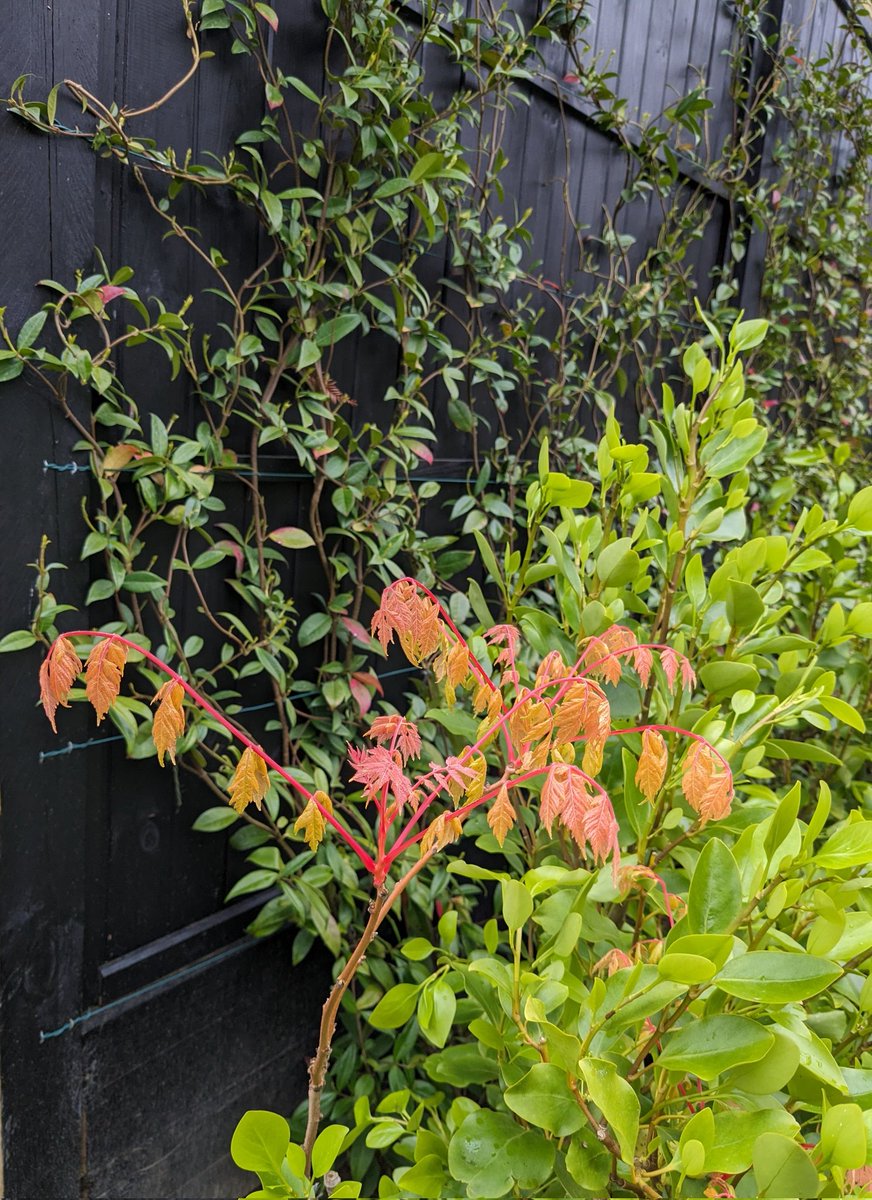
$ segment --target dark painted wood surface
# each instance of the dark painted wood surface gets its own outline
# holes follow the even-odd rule
[[[221,899],[242,867],[222,838],[190,831],[203,797],[183,779],[150,763],[127,763],[116,740],[58,756],[57,750],[95,737],[90,717],[80,707],[63,714],[63,737],[56,740],[36,707],[37,654],[0,655],[0,988],[2,992],[0,1071],[5,1196],[12,1200],[118,1197],[213,1197],[235,1195],[243,1183],[225,1153],[234,1122],[247,1106],[290,1109],[303,1095],[304,1065],[330,966],[322,954],[292,972],[287,937],[254,944],[242,932],[251,912],[244,902],[224,909]],[[140,291],[175,302],[195,294],[199,321],[216,319],[201,264],[170,241],[129,176],[77,143],[41,138],[1,117],[0,219],[5,235],[0,264],[0,297],[13,330],[40,301],[35,284],[46,276],[67,280],[101,248],[110,264],[132,264]],[[75,77],[100,96],[139,105],[154,99],[184,71],[188,56],[178,0],[6,0],[0,51],[0,92],[25,71],[37,96],[62,77]],[[30,622],[33,561],[44,531],[70,570],[55,577],[62,599],[76,599],[89,585],[89,566],[75,562],[84,533],[80,510],[88,476],[43,468],[72,461],[74,436],[45,398],[21,380],[0,390],[0,544],[3,548],[0,634]],[[623,186],[626,161],[618,141],[596,128],[565,77],[566,57],[549,50],[547,80],[516,108],[507,132],[507,198],[520,211],[531,207],[532,260],[548,275],[574,260],[563,204],[564,181],[577,218],[596,236]],[[612,61],[618,92],[628,97],[632,114],[656,113],[703,80],[715,104],[708,131],[715,143],[732,123],[725,52],[734,30],[730,4],[717,0],[590,0],[592,53]],[[172,105],[153,115],[150,131],[158,141],[219,151],[258,119],[263,95],[242,59],[230,57],[223,35],[207,35],[217,55]],[[317,0],[282,2],[278,54],[317,92],[322,84]],[[337,356],[333,374],[358,401],[358,419],[374,415],[396,358],[374,338]],[[230,220],[239,267],[257,259],[258,230],[240,220],[218,193],[189,199],[186,218],[224,244]],[[783,0],[799,53],[812,58],[836,35],[838,5]],[[126,375],[141,407],[194,419],[182,382],[154,390],[140,350]],[[686,265],[700,284],[725,252],[730,208],[718,194],[710,196],[711,226]],[[447,423],[444,392],[433,390],[442,464],[470,458],[467,439]],[[634,257],[658,237],[654,207],[637,201],[624,210],[621,229],[637,238]],[[429,49],[425,63],[432,86],[444,92],[458,85],[455,71]],[[304,523],[305,486],[279,481],[290,522]],[[294,560],[294,592],[305,598],[312,556],[300,554]],[[438,289],[447,269],[439,249],[425,259],[428,284]],[[191,608],[179,612],[179,625],[194,632],[198,616]],[[576,272],[579,291],[591,281]],[[745,290],[753,308],[752,274]],[[529,12],[537,0],[516,0]],[[435,508],[427,523],[445,520]]]

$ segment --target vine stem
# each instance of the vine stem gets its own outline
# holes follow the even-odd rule
[[[217,710],[190,684],[178,673],[153,654],[134,642],[119,635],[91,630],[75,630],[59,635],[64,638],[84,637],[114,639],[144,657],[183,688],[187,695],[233,736],[236,740],[259,756],[271,768],[307,800],[314,803],[323,817],[336,831],[358,858],[368,872],[374,873],[376,864],[371,856],[332,814],[320,804],[311,792],[256,743]]]

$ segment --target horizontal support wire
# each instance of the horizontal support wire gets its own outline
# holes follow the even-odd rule
[[[188,965],[148,983],[114,1000],[102,1005],[93,1007],[78,1015],[71,1018],[53,1030],[47,1031],[39,1030],[39,1040],[40,1044],[68,1033],[78,1026],[93,1021],[104,1014],[127,1005],[151,993],[168,988],[185,979],[201,973],[210,967],[237,955],[263,940],[252,937],[248,937],[215,954]]]
[[[95,738],[80,742],[68,742],[64,747],[39,752],[38,759],[40,764],[47,760],[63,756],[99,745],[121,742],[125,740],[123,735],[119,734],[105,737]],[[379,680],[421,672],[419,668],[410,666],[385,672],[377,676]],[[245,706],[238,709],[229,716],[265,710],[275,707],[274,700],[260,704]],[[291,694],[287,698],[293,701],[306,699],[321,694],[318,688],[303,693]]]
[[[258,470],[258,478],[263,480],[280,479],[299,481],[312,480],[313,476],[309,473],[299,472],[283,472],[264,470]],[[58,464],[44,460],[43,471],[53,471],[73,474],[90,472],[90,467],[86,464],[71,462]],[[447,477],[431,475],[409,476],[409,482],[418,483],[434,482],[442,484],[467,484],[471,481],[466,477]],[[247,476],[253,475],[253,471],[247,468],[226,468],[216,467],[211,469],[214,473]],[[116,469],[118,474],[131,473],[136,470],[135,465]],[[492,483],[499,483],[502,481],[492,481]]]

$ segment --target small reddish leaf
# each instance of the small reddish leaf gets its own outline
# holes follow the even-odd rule
[[[340,620],[342,624],[352,637],[355,640],[365,647],[370,648],[373,640],[362,624],[356,620],[346,616],[342,616]]]
[[[112,472],[116,472],[126,466],[130,461],[143,456],[143,452],[137,447],[126,443],[122,443],[109,448],[104,456],[99,468],[101,476]]]
[[[233,557],[235,564],[235,573],[237,576],[241,575],[244,565],[244,557],[242,549],[238,544],[227,539],[215,543],[213,547],[224,551]]]
[[[120,296],[126,295],[126,288],[113,285],[104,285],[97,289],[104,306]]]
[[[407,442],[409,450],[413,453],[420,459],[429,465],[433,465],[434,456],[431,450],[424,444],[420,442]]]
[[[604,969],[609,977],[617,971],[633,965],[631,958],[622,950],[618,948],[612,948],[595,963],[592,969],[595,973]]]
[[[254,5],[256,10],[273,30],[274,32],[278,31],[279,24],[278,17],[274,9],[270,6],[264,3],[259,2]]]
[[[358,671],[353,673],[353,677],[380,695],[384,695],[384,689],[377,675],[371,672]]]
[[[268,538],[284,548],[297,550],[315,546],[314,539],[305,530],[289,526],[276,529],[268,533]]]
[[[353,676],[348,679],[349,689],[358,707],[361,716],[365,715],[372,706],[372,695],[368,688],[358,679]]]

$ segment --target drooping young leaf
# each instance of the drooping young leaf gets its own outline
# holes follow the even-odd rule
[[[383,591],[380,607],[373,616],[371,626],[373,634],[379,639],[382,649],[386,651],[396,632],[405,655],[416,666],[438,649],[440,638],[440,628],[437,605],[428,597],[423,595],[410,580],[400,580]]]
[[[422,857],[431,850],[438,850],[455,841],[460,837],[462,830],[462,820],[447,811],[440,814],[433,820],[427,829],[420,843],[420,849]]]
[[[487,773],[487,763],[485,757],[480,754],[475,754],[468,762],[468,767],[474,775],[468,781],[465,788],[465,798],[467,803],[474,803],[481,799],[484,791]]]
[[[592,784],[584,772],[570,764],[557,762],[551,765],[542,788],[540,807],[540,817],[550,835],[554,821],[558,816],[583,853],[589,848],[597,862],[602,863],[611,853],[613,861],[613,871],[617,871],[619,856],[618,827],[612,807],[605,793]]]
[[[478,783],[479,773],[469,765],[464,763],[456,756],[448,755],[444,765],[431,762],[430,766],[433,773],[435,786],[440,789],[447,790],[456,806],[468,787]]]
[[[95,710],[98,726],[119,695],[123,672],[127,657],[127,647],[117,638],[107,638],[99,641],[90,652],[86,666],[86,693]]]
[[[269,780],[266,762],[250,747],[246,747],[241,755],[232,778],[228,786],[230,797],[230,803],[240,814],[252,802],[259,811],[269,787]]]
[[[488,824],[501,848],[509,831],[513,828],[516,818],[516,813],[509,796],[508,789],[504,783],[500,789],[495,800],[489,808],[487,816]]]
[[[686,756],[682,773],[682,789],[688,802],[704,823],[709,820],[723,819],[730,811],[733,795],[732,775],[708,743],[696,741]]]
[[[294,826],[294,832],[302,832],[305,840],[311,850],[315,851],[323,840],[326,830],[327,823],[321,810],[332,813],[333,809],[332,802],[329,796],[322,791],[317,791],[307,803],[302,813],[297,819]]]
[[[421,738],[417,726],[412,722],[396,714],[390,714],[376,717],[364,735],[382,745],[392,744],[402,757],[404,765],[419,755],[421,748]]]
[[[589,639],[581,660],[591,675],[603,678],[614,686],[620,681],[622,675],[623,657],[635,648],[636,640],[631,630],[622,625],[612,625],[600,635]]]
[[[60,636],[52,646],[40,669],[39,676],[41,700],[45,712],[55,733],[57,732],[55,717],[57,706],[69,707],[67,698],[75,680],[82,669],[82,663],[69,640]]]
[[[182,703],[184,695],[184,688],[171,678],[158,691],[152,701],[153,705],[159,705],[153,719],[152,736],[157,752],[160,765],[164,766],[164,755],[168,754],[172,762],[176,761],[176,743],[184,732],[185,719]]]
[[[529,696],[522,695],[509,721],[509,731],[511,737],[516,746],[538,741],[550,735],[552,725],[552,713],[547,703]]]
[[[652,801],[662,786],[665,779],[668,766],[668,753],[665,741],[659,731],[652,729],[645,729],[642,735],[642,748],[635,776],[635,783],[648,801]]]

